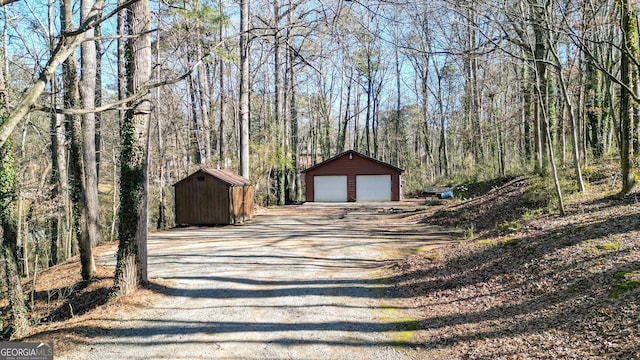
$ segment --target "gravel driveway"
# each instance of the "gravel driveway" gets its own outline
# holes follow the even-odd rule
[[[81,345],[60,357],[67,359],[158,359],[162,358],[269,359],[406,359],[412,357],[411,329],[415,321],[405,301],[396,297],[391,289],[388,268],[396,260],[419,248],[441,244],[447,240],[444,234],[405,219],[407,213],[413,210],[414,204],[351,205],[347,208],[317,204],[263,210],[252,222],[237,226],[175,229],[149,235],[149,277],[166,286],[165,294],[149,308],[124,314],[103,321],[106,332],[89,344]],[[116,261],[112,253],[97,260],[105,265]]]

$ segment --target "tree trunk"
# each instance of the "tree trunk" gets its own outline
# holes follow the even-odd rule
[[[295,86],[295,69],[294,65],[295,55],[293,51],[290,51],[289,77],[290,79],[290,89],[289,93],[290,99],[289,103],[290,109],[291,142],[291,158],[293,165],[292,180],[293,190],[291,198],[295,202],[300,202],[302,199],[302,193],[299,158],[299,134],[298,117]]]
[[[72,225],[80,250],[82,280],[90,280],[95,274],[95,265],[92,252],[88,216],[87,195],[84,169],[83,136],[80,116],[75,115],[67,115],[66,119],[68,130],[70,134],[70,162],[72,210]],[[64,108],[73,109],[80,107],[80,94],[76,61],[75,56],[69,56],[63,64],[64,94]],[[70,0],[62,0],[61,5],[61,27],[67,31],[73,30],[72,17],[72,5]]]
[[[249,115],[249,58],[248,54],[249,50],[249,0],[240,0],[240,16],[241,20],[240,29],[240,171],[242,176],[248,179],[250,178],[249,167]]]
[[[218,142],[219,152],[219,160],[222,164],[223,167],[226,167],[226,150],[225,127],[225,123],[227,115],[226,112],[226,99],[225,90],[224,71],[225,67],[224,61],[220,58],[219,79],[219,112],[220,116],[219,123],[219,138]],[[223,39],[224,31],[223,22],[219,20],[219,39]],[[219,0],[218,7],[220,20],[222,18],[223,0]]]
[[[134,103],[129,104],[121,131],[122,140],[121,159],[120,194],[121,204],[119,214],[119,242],[114,283],[112,291],[114,295],[128,295],[141,285],[145,285],[148,279],[147,270],[147,261],[148,169],[148,145],[149,124],[151,109],[148,97],[142,97]],[[127,66],[128,94],[134,94],[150,81],[151,74],[150,10],[147,0],[139,0],[128,6],[127,20],[129,40],[127,44]]]
[[[360,100],[361,94],[361,87],[356,85],[356,90],[354,96],[354,108],[353,115],[354,113],[353,130],[353,150],[358,151],[362,151],[361,146],[361,136],[359,127],[361,110]],[[360,79],[358,74],[358,77],[354,83],[359,84]]]
[[[202,137],[203,137],[203,130],[198,119],[198,105],[195,86],[196,88],[195,82],[191,73],[187,78],[187,91],[189,95],[189,104],[192,126],[193,126],[192,139],[193,139],[192,144],[193,150],[196,160],[196,164],[203,166],[205,159]]]
[[[476,20],[477,16],[476,4],[473,0],[466,8],[466,19],[468,23],[466,27],[466,46],[469,50],[469,55],[465,56],[464,64],[465,72],[465,94],[466,116],[468,119],[468,123],[471,127],[470,133],[474,135],[471,139],[471,144],[466,145],[471,147],[473,152],[475,165],[481,165],[484,161],[484,135],[482,129],[480,120],[481,112],[480,106],[481,102],[480,96],[481,96],[478,78],[479,65],[478,64],[478,55],[475,54],[477,46],[477,31]]]
[[[549,161],[551,166],[553,177],[556,193],[558,200],[558,206],[561,216],[565,216],[566,215],[563,198],[559,177],[555,160],[555,156],[553,151],[552,144],[550,127],[547,122],[544,127],[546,130],[546,143],[548,148],[549,154]]]
[[[365,132],[365,152],[364,150],[365,155],[370,156],[372,155],[371,150],[371,146],[370,125],[372,116],[373,78],[373,74],[372,66],[371,55],[368,51],[366,55],[367,66],[367,70],[366,79],[367,83],[366,94],[366,103]]]
[[[638,56],[637,31],[637,20],[631,0],[620,0],[621,14],[622,48],[621,57],[621,79],[623,87],[620,96],[620,153],[622,176],[622,186],[621,195],[626,196],[632,192],[636,183],[632,159],[633,155],[633,133],[634,115],[637,110],[637,106],[630,92],[634,90],[636,86],[638,72],[635,68],[634,62]]]
[[[399,46],[394,47],[395,72],[396,98],[394,122],[394,130],[395,134],[393,137],[392,154],[390,158],[391,163],[398,167],[404,166],[401,164],[405,160],[401,154],[406,140],[404,136],[405,126],[404,128],[402,117],[402,99],[401,94],[402,90],[401,85],[401,67],[399,53]],[[397,27],[396,30],[396,39],[397,37]]]
[[[68,211],[64,209],[68,203],[68,180],[66,172],[66,152],[63,146],[66,142],[64,130],[63,117],[55,113],[51,115],[51,125],[50,130],[51,146],[50,144],[52,170],[51,172],[50,183],[52,187],[51,194],[51,198],[53,205],[53,212],[49,221],[50,243],[50,249],[49,266],[56,265],[59,261],[60,248],[62,247],[61,241],[67,232],[65,217]],[[49,0],[48,12],[49,26],[49,35],[53,34],[54,30],[54,0]],[[55,77],[50,80],[51,96],[51,102],[53,106],[57,106],[57,80]],[[50,55],[53,52],[55,39],[51,35],[50,44]]]
[[[0,258],[4,264],[4,284],[8,290],[7,298],[9,302],[9,334],[13,337],[18,337],[25,333],[29,326],[20,277],[17,265],[17,229],[14,210],[16,195],[16,165],[14,155],[13,142],[10,138],[0,148],[0,225],[2,248]],[[4,124],[7,119],[7,95],[3,71],[0,69],[0,125]]]
[[[111,211],[111,221],[109,233],[109,240],[112,241],[117,237],[115,235],[116,231],[116,226],[118,222],[118,208],[119,210],[118,196],[117,198],[118,192],[115,190],[118,189],[118,156],[114,145],[112,156],[112,162],[113,166],[112,171],[112,186],[113,190],[112,194]]]
[[[333,150],[335,154],[341,153],[341,146],[340,142],[342,137],[342,133],[341,132],[343,128],[343,118],[342,116],[345,105],[344,98],[344,86],[346,86],[345,75],[345,67],[341,65],[340,70],[340,81],[343,86],[341,86],[337,95],[338,97],[338,101],[337,120],[338,122],[336,130],[337,130],[337,135],[335,141],[335,147]]]
[[[424,68],[424,70],[420,72],[421,103],[421,109],[420,109],[422,120],[422,127],[424,135],[424,149],[425,153],[424,157],[428,167],[434,168],[435,162],[433,155],[431,136],[430,112],[429,109],[429,91],[427,82],[429,77],[429,69],[428,58]]]
[[[502,134],[501,123],[497,120],[495,112],[499,105],[494,103],[496,100],[495,96],[491,95],[489,97],[490,104],[489,102],[489,114],[491,122],[495,130],[496,136],[496,145],[497,155],[498,173],[501,177],[505,175],[505,154]]]
[[[95,34],[96,38],[95,42],[96,54],[96,69],[95,92],[95,106],[98,107],[102,106],[102,46],[101,33],[102,29],[101,25],[97,25],[95,29]],[[96,112],[95,115],[95,158],[96,178],[96,182],[99,183],[100,175],[101,156],[102,146],[102,112]],[[99,240],[102,240],[101,235]]]
[[[592,59],[587,59],[586,67],[587,71],[587,91],[588,97],[586,107],[587,105],[587,110],[588,122],[590,130],[589,143],[594,157],[598,159],[602,157],[604,153],[604,135],[602,99],[601,82],[601,76],[599,71],[595,69],[595,66]]]
[[[274,49],[273,53],[274,69],[273,77],[274,85],[274,110],[273,108],[274,129],[276,129],[275,139],[276,145],[275,145],[277,157],[277,168],[275,174],[278,186],[277,191],[277,205],[285,205],[286,189],[285,181],[286,169],[284,158],[286,150],[286,131],[285,122],[283,114],[283,96],[281,54],[279,20],[280,16],[279,1],[274,1],[274,14],[273,43]]]
[[[353,71],[353,66],[349,67],[348,79],[346,79],[346,93],[344,103],[345,103],[344,108],[342,123],[342,127],[340,131],[340,134],[336,149],[336,154],[346,151],[346,142],[347,134],[349,127],[349,122],[351,118],[350,105],[351,107],[351,97],[354,71]],[[343,72],[344,70],[344,64],[343,66]],[[311,156],[315,156],[314,154]]]
[[[224,62],[220,59],[219,80],[219,111],[220,119],[219,117],[218,141],[219,161],[222,163],[222,167],[226,167],[226,141],[225,126],[227,114],[226,99],[225,89],[224,72]]]
[[[529,68],[525,63],[523,70],[523,78],[521,87],[524,94],[522,114],[523,129],[524,135],[524,155],[528,164],[532,158],[532,138],[531,123],[533,118],[532,113],[533,104],[532,99],[532,85],[530,78]]]
[[[573,104],[569,95],[567,87],[562,70],[559,57],[555,49],[551,47],[551,53],[555,61],[562,95],[566,106],[570,121],[571,126],[572,140],[573,145],[572,150],[576,179],[580,192],[585,192],[586,190],[581,171],[581,167],[580,150],[579,151],[580,144],[578,140],[577,128],[575,114]]]
[[[123,35],[118,37],[117,42],[117,72],[118,76],[117,81],[118,99],[122,99],[126,97],[127,93],[126,64],[126,39],[122,36],[126,36],[126,17],[127,9],[121,9],[117,15],[117,33]],[[118,107],[118,111],[119,127],[121,128],[124,121],[126,109],[126,103]],[[119,4],[123,1],[119,0]]]
[[[85,195],[84,209],[87,234],[91,246],[96,246],[100,241],[99,207],[98,190],[98,180],[96,152],[96,113],[87,113],[82,116],[83,150],[84,185]],[[97,55],[96,46],[93,29],[87,31],[87,35],[91,40],[83,42],[81,46],[81,67],[80,92],[82,100],[82,105],[84,109],[90,109],[95,108],[96,102],[96,88],[97,67],[96,63]],[[81,6],[81,11],[82,21],[86,21],[86,16],[90,15],[91,7],[91,1],[87,0],[83,0]]]
[[[165,157],[163,125],[163,120],[160,115],[160,87],[156,87],[155,92],[155,107],[154,112],[157,128],[158,163],[159,173],[159,199],[158,210],[157,229],[166,229],[168,225],[166,210],[165,183]],[[155,66],[156,68],[155,81],[159,82],[161,77],[160,50],[160,37],[161,33],[157,31],[155,45],[156,57]],[[159,1],[157,10],[158,28],[160,28],[161,10],[161,4]]]
[[[380,102],[380,96],[381,86],[378,86],[374,92],[373,100],[371,130],[373,151],[372,156],[377,159],[379,156],[378,148],[379,144],[378,134],[379,110],[378,106]]]
[[[439,165],[440,175],[449,176],[449,164],[447,144],[446,133],[446,122],[443,102],[444,102],[442,91],[442,81],[443,79],[441,74],[437,72],[438,82],[438,86],[437,90],[438,94],[438,114],[440,118],[440,132],[439,155]]]
[[[543,175],[546,173],[546,160],[547,153],[545,141],[546,137],[546,132],[545,125],[549,123],[545,120],[548,115],[548,87],[546,65],[547,52],[545,31],[547,31],[543,25],[545,15],[544,13],[545,9],[534,0],[528,0],[530,6],[533,14],[533,27],[535,39],[535,43],[533,51],[534,58],[535,78],[537,91],[537,95],[534,104],[535,108],[534,135],[535,142],[534,146],[536,159],[535,170],[538,174]]]
[[[60,165],[59,165],[61,150],[60,141],[58,128],[62,128],[62,122],[57,114],[51,115],[51,129],[50,133],[51,141],[50,149],[51,151],[52,169],[50,181],[52,186],[51,195],[51,199],[54,205],[54,211],[49,221],[50,241],[50,252],[49,265],[54,267],[58,262],[58,256],[60,245],[61,231],[61,227],[64,223],[61,216],[67,212],[61,211],[62,207],[61,204],[64,204],[63,197],[61,193],[60,172]],[[56,88],[55,85],[51,87]]]
[[[52,192],[51,197],[54,203],[54,213],[50,222],[51,240],[51,252],[50,265],[54,265],[58,263],[60,259],[58,255],[62,255],[62,260],[66,260],[71,249],[66,239],[73,236],[70,226],[70,205],[69,182],[67,167],[67,151],[66,147],[67,139],[64,123],[64,116],[58,115],[52,117],[51,143],[52,159],[52,172],[51,176]]]
[[[202,163],[208,165],[211,161],[211,129],[209,109],[210,109],[210,102],[205,90],[209,88],[207,73],[208,62],[200,66],[197,71],[198,93],[198,101],[201,115],[202,127],[203,159]],[[198,47],[198,59],[203,58],[202,42],[199,40]]]

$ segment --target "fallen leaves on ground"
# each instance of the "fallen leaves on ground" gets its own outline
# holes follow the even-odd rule
[[[116,315],[143,308],[162,295],[158,291],[154,291],[154,284],[137,290],[134,295],[118,298],[110,298],[109,293],[113,284],[114,269],[110,267],[98,266],[95,274],[95,278],[87,282],[83,282],[80,275],[80,259],[76,256],[59,265],[44,270],[38,273],[35,284],[32,288],[33,278],[25,281],[25,291],[29,297],[28,305],[30,309],[29,315],[33,324],[30,333],[21,339],[14,339],[24,341],[51,341],[55,343],[57,355],[65,353],[69,348],[81,343],[87,343],[92,337],[99,336],[101,331],[105,331],[103,324],[105,319],[114,318]],[[97,257],[102,253],[115,251],[116,243],[108,243],[94,249],[94,253]]]
[[[397,264],[398,277],[397,290],[423,315],[415,339],[421,358],[482,359],[520,359],[553,358],[578,359],[640,359],[640,286],[632,279],[640,268],[640,206],[637,201],[638,194],[622,199],[607,194],[607,189],[594,186],[587,195],[577,195],[568,200],[568,217],[549,214],[519,221],[519,229],[501,237],[495,225],[514,218],[512,209],[504,209],[505,204],[526,204],[524,197],[527,179],[518,177],[486,195],[445,205],[424,215],[421,222],[454,225],[457,220],[465,227],[469,220],[478,223],[482,238],[461,240],[457,245],[436,250],[437,254],[427,253],[413,256]],[[446,222],[442,214],[448,214]]]

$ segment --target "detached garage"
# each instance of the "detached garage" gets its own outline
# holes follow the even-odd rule
[[[175,196],[175,207],[176,225],[208,225],[241,223],[253,217],[253,189],[251,181],[239,175],[226,170],[203,168],[174,184]]]
[[[313,202],[379,201],[399,201],[401,197],[401,175],[404,170],[354,151],[350,150],[302,171],[305,175],[306,189],[306,201]]]

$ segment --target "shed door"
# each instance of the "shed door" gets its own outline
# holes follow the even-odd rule
[[[314,201],[319,202],[347,202],[347,176],[314,176]]]
[[[391,201],[391,175],[358,175],[356,178],[356,201]]]

